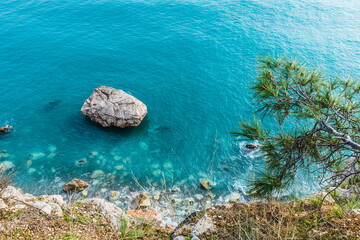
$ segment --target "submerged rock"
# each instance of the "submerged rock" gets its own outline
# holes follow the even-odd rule
[[[50,101],[44,106],[44,110],[49,111],[50,111],[56,108],[62,101],[63,100],[52,100],[54,101]]]
[[[9,156],[10,155],[6,152],[8,151],[2,150],[0,150],[0,159],[3,158],[8,158]]]
[[[81,109],[81,113],[86,116],[90,117],[91,120],[98,123],[104,127],[114,126],[122,128],[134,126],[138,126],[146,115],[147,113],[147,109],[146,105],[139,100],[121,90],[120,90],[105,86],[100,86],[94,90],[92,94],[84,103]]]
[[[75,161],[75,165],[80,166],[82,166],[86,164],[87,163],[87,159],[86,158],[82,158],[82,159]]]
[[[105,176],[105,175],[104,171],[100,170],[96,170],[92,172],[94,173],[91,174],[91,178],[95,179],[98,178]]]
[[[73,179],[73,180],[69,182],[66,184],[65,185],[63,189],[66,192],[78,192],[83,190],[88,187],[89,187],[89,184],[79,179]]]
[[[15,165],[10,161],[3,161],[5,162],[1,162],[0,165],[0,173],[3,172],[10,171],[14,169],[15,167]]]

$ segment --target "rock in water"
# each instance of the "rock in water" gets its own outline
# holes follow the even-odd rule
[[[245,147],[248,149],[253,150],[254,150],[258,148],[259,146],[257,144],[249,143],[248,144],[247,143]]]
[[[69,182],[66,184],[65,185],[63,190],[66,192],[78,192],[83,190],[88,187],[89,187],[89,184],[79,179],[73,179],[73,180]]]
[[[9,133],[12,129],[12,127],[8,125],[4,125],[6,126],[0,127],[0,134],[2,134]]]
[[[146,115],[147,113],[147,109],[146,105],[139,100],[121,90],[120,90],[105,86],[101,86],[96,88],[92,94],[84,103],[81,109],[81,113],[86,116],[90,117],[91,120],[96,122],[105,127],[113,126],[123,128],[133,126],[138,126]]]
[[[208,190],[210,190],[212,188],[212,184],[209,180],[205,179],[200,179],[200,185],[203,189]]]
[[[134,198],[132,202],[132,207],[136,209],[140,209],[150,207],[151,203],[151,202],[148,195],[144,193],[141,193]]]

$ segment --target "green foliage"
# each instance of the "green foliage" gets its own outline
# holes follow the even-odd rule
[[[311,166],[318,166],[325,177],[329,172],[333,174],[332,182],[340,182],[350,176],[344,172],[354,174],[354,163],[360,160],[360,146],[356,141],[360,139],[359,131],[360,127],[360,106],[358,102],[360,89],[360,81],[355,81],[351,79],[331,79],[323,75],[320,71],[307,68],[305,64],[301,64],[292,59],[280,58],[275,59],[269,56],[259,59],[257,82],[250,88],[254,91],[253,97],[259,104],[256,113],[261,117],[251,122],[240,122],[240,131],[231,133],[249,140],[256,140],[261,142],[260,150],[265,160],[266,168],[251,184],[250,193],[255,196],[269,196],[289,186],[293,181],[298,169],[307,169]],[[279,129],[266,130],[261,123],[264,117],[274,117],[279,125]],[[296,120],[295,130],[288,128]],[[347,161],[351,156],[353,160]]]
[[[126,236],[128,229],[129,220],[126,218],[121,218],[120,221],[120,230],[121,236]]]

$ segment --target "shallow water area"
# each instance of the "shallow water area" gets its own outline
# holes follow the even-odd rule
[[[295,56],[308,61],[310,65],[321,68],[330,75],[349,74],[360,75],[360,4],[356,1],[306,0],[274,1],[270,0],[216,1],[140,1],[91,0],[81,1],[4,0],[0,4],[0,98],[1,106],[0,125],[12,125],[15,129],[9,134],[0,136],[1,161],[10,161],[18,169],[14,180],[16,185],[33,194],[57,193],[62,191],[63,184],[76,177],[92,183],[89,195],[108,196],[110,190],[122,191],[127,194],[136,191],[168,191],[174,187],[180,187],[183,198],[208,193],[199,187],[199,178],[209,178],[215,185],[213,203],[222,202],[231,191],[243,194],[241,200],[247,200],[246,187],[249,180],[263,165],[263,160],[255,153],[244,150],[244,143],[237,142],[228,132],[236,130],[239,119],[251,119],[255,106],[248,88],[255,79],[256,57],[266,54]],[[105,85],[124,90],[144,102],[148,107],[148,115],[139,127],[126,129],[102,128],[81,115],[80,109],[84,101],[98,85]],[[311,177],[303,174],[288,194],[307,195],[316,189]]]

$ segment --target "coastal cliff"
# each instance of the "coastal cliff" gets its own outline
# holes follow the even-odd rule
[[[187,217],[176,227],[163,223],[154,212],[148,209],[136,209],[126,212],[112,203],[100,198],[87,198],[71,201],[71,196],[65,200],[59,195],[50,195],[34,196],[12,186],[8,186],[1,191],[0,198],[0,239],[7,239],[142,239],[164,239],[183,240],[214,239],[340,239],[358,239],[360,235],[360,211],[354,210],[344,214],[332,197],[327,197],[325,202],[321,205],[322,195],[317,195],[307,199],[287,202],[264,202],[234,203],[212,207],[202,211],[197,211]]]

